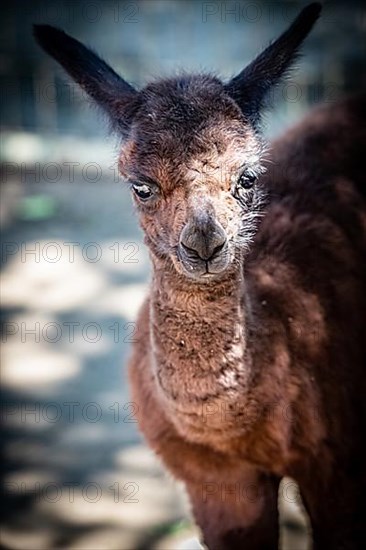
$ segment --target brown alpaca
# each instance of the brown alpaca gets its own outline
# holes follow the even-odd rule
[[[363,549],[366,532],[363,520],[363,506],[366,483],[364,465],[366,300],[365,285],[365,253],[364,158],[366,103],[361,97],[319,109],[272,145],[270,163],[263,156],[264,148],[257,129],[264,98],[287,70],[319,14],[319,5],[312,4],[302,12],[288,30],[227,85],[210,76],[188,75],[156,82],[137,92],[88,49],[58,29],[36,26],[36,39],[107,112],[118,132],[125,138],[120,157],[120,171],[130,182],[154,269],[150,290],[138,320],[139,337],[129,366],[133,398],[138,405],[138,422],[148,441],[174,475],[185,483],[196,521],[202,530],[205,543],[210,549],[273,549],[278,547],[277,491],[282,476],[291,476],[297,481],[312,524],[314,549]]]

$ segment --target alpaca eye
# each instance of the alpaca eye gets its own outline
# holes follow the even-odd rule
[[[251,189],[254,185],[256,181],[257,177],[256,175],[250,172],[243,172],[240,176],[237,182],[237,185],[241,188],[246,190]]]
[[[138,197],[140,200],[145,201],[152,197],[153,193],[152,189],[146,184],[133,184],[132,187],[135,193]]]
[[[253,188],[256,181],[257,177],[252,171],[246,170],[240,176],[236,181],[234,185],[234,188],[232,192],[233,196],[244,204],[248,205],[248,201],[252,200],[252,193],[248,193],[249,190]]]

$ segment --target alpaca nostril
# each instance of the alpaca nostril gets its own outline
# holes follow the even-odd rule
[[[180,243],[181,247],[182,246],[186,253],[188,253],[190,255],[199,255],[197,250],[188,246],[182,241]]]
[[[185,251],[190,253],[191,254],[197,254],[197,251],[193,248],[191,248],[185,244],[184,243],[182,240],[181,243],[180,243],[182,247],[183,247]]]
[[[180,244],[184,251],[187,258],[191,260],[195,260],[200,259],[200,260],[204,259],[200,256],[199,250],[196,249],[186,245],[185,243],[181,241]]]
[[[226,238],[221,244],[217,245],[214,249],[210,259],[213,257],[218,255],[224,248],[227,242]]]

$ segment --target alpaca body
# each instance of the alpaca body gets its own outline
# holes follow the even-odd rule
[[[275,489],[281,476],[292,476],[298,482],[312,522],[316,547],[357,548],[357,541],[363,530],[360,513],[366,479],[361,469],[365,448],[365,381],[366,295],[364,289],[366,277],[366,214],[362,194],[362,143],[366,142],[365,124],[360,123],[366,112],[364,98],[356,98],[339,105],[319,108],[302,123],[273,144],[272,163],[264,179],[273,192],[249,257],[219,285],[194,290],[174,272],[167,272],[156,262],[149,296],[138,321],[139,338],[130,365],[133,396],[139,408],[139,423],[147,439],[173,473],[185,482],[194,504],[207,497],[207,508],[231,509],[222,498],[220,484],[235,484],[239,505],[245,487],[253,483],[258,489],[271,483]],[[226,547],[213,521],[205,518],[200,522],[213,548]],[[271,510],[272,497],[254,499],[251,510],[260,529],[261,506]],[[207,489],[213,482],[217,490],[207,496]],[[236,528],[246,523],[243,512]],[[235,547],[235,537],[227,547]]]

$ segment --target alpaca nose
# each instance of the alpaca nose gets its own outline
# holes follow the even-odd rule
[[[183,229],[180,239],[180,243],[188,257],[195,259],[200,258],[201,260],[208,261],[219,254],[219,253],[224,247],[227,241],[226,234],[221,225],[209,216],[202,216],[189,222]]]

